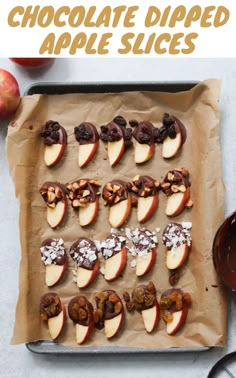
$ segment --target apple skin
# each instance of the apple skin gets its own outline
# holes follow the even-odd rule
[[[124,312],[123,308],[120,314],[119,314],[115,317],[111,319],[108,319],[104,321],[105,332],[105,336],[109,339],[115,336],[120,328],[124,318]]]
[[[143,223],[150,219],[151,215],[152,216],[158,205],[158,194],[153,195],[155,196],[143,197],[139,197],[138,200],[138,206],[137,210],[138,216],[138,221],[141,223]]]
[[[99,142],[97,141],[98,142],[88,144],[84,144],[79,146],[78,157],[78,164],[80,168],[84,168],[92,159],[96,153],[98,148]]]
[[[119,202],[116,204],[110,207],[109,212],[109,221],[112,227],[117,228],[118,228],[125,222],[129,215],[131,211],[132,201],[131,195],[129,194],[128,193],[127,199],[124,200]]]
[[[117,165],[121,159],[125,151],[125,143],[123,138],[118,141],[112,142],[108,142],[107,147],[108,157],[111,167],[113,167]]]
[[[182,327],[185,322],[187,316],[188,310],[187,304],[185,303],[184,302],[182,310],[178,311],[173,313],[173,318],[172,322],[168,323],[167,322],[166,329],[168,334],[171,335],[175,335],[180,328]]]
[[[139,278],[140,277],[148,273],[154,264],[156,259],[157,251],[157,249],[156,248],[152,248],[150,252],[147,255],[143,256],[139,256],[137,257],[136,270],[136,274]]]
[[[181,193],[183,192],[174,193],[170,196],[167,199],[166,209],[165,212],[167,216],[172,217],[179,215],[184,209],[185,205],[189,199],[190,197],[190,188],[188,187],[185,192]]]
[[[66,263],[62,265],[50,264],[52,265],[46,265],[46,269],[45,282],[48,287],[51,287],[57,284],[61,279],[67,267],[67,260]]]
[[[93,281],[97,274],[99,270],[99,260],[97,260],[92,270],[86,269],[82,267],[78,267],[77,270],[77,286],[80,288],[84,288],[86,287]]]
[[[146,331],[149,333],[151,333],[156,327],[159,321],[160,317],[160,311],[159,306],[157,301],[156,304],[152,307],[148,309],[141,311]]]
[[[53,228],[53,229],[60,225],[63,219],[67,209],[67,200],[66,198],[63,200],[58,202],[55,208],[53,208],[47,207],[47,221],[51,228]]]
[[[94,327],[94,321],[91,321],[89,325],[87,326],[82,325],[78,323],[75,324],[76,330],[76,341],[78,345],[79,345],[83,344],[90,335]]]
[[[177,269],[182,266],[187,259],[189,254],[189,249],[190,249],[187,243],[185,241],[185,243],[181,245],[174,250],[173,249],[169,250],[167,250],[166,257],[166,265],[169,270]]]
[[[21,66],[28,68],[39,68],[47,66],[52,63],[54,62],[55,58],[9,58],[11,61]]]
[[[60,335],[63,329],[66,319],[66,311],[65,307],[63,303],[61,303],[62,309],[60,313],[57,316],[49,318],[48,321],[48,326],[49,332],[51,336],[52,340],[53,340],[57,339]]]
[[[121,251],[109,258],[105,260],[105,273],[104,278],[109,282],[113,281],[118,277],[120,276],[126,265],[127,261],[127,251],[125,245],[121,250]]]
[[[20,102],[20,92],[18,83],[14,76],[9,72],[5,70],[1,69],[0,70],[0,119],[3,119],[12,114],[15,112]]]

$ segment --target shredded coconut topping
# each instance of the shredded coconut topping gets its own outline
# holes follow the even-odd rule
[[[75,262],[75,263],[77,267],[82,266],[86,267],[87,268],[92,268],[93,264],[97,259],[97,251],[96,244],[90,240],[81,238],[82,239],[79,239],[77,243],[73,245],[73,247],[70,251],[71,256]]]
[[[64,243],[63,239],[59,238],[59,239],[49,239],[48,242],[40,247],[41,257],[42,262],[46,265],[57,264],[57,260],[63,259],[66,253],[65,250]]]
[[[192,226],[191,222],[183,222],[182,224],[178,224],[172,223],[168,224],[163,233],[163,235],[162,239],[163,243],[169,250],[171,249],[175,250],[177,248],[181,245],[187,243],[188,246],[191,247],[192,240],[191,237],[189,230]]]
[[[104,258],[107,259],[111,257],[115,254],[121,251],[121,250],[126,242],[126,238],[117,234],[118,233],[114,233],[104,240],[100,242],[100,251],[101,251]]]
[[[158,240],[156,235],[155,232],[152,232],[144,228],[140,229],[137,228],[133,230],[129,228],[126,228],[125,231],[127,237],[134,245],[133,247],[129,248],[129,252],[130,252],[132,256],[143,256],[147,255],[150,251],[151,249],[155,248],[158,243]]]

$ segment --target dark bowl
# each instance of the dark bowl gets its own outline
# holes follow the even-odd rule
[[[212,248],[214,265],[216,270],[218,274],[222,280],[232,291],[236,291],[236,211],[227,217],[216,233],[213,243],[213,247]]]

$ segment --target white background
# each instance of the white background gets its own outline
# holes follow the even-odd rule
[[[0,26],[1,35],[5,37],[0,39],[0,57],[14,56],[19,57],[33,57],[38,56],[41,44],[49,33],[54,32],[58,38],[63,32],[69,32],[74,36],[79,33],[84,31],[89,35],[94,32],[103,33],[111,32],[114,34],[109,45],[109,57],[122,56],[118,54],[118,47],[122,47],[121,41],[121,35],[128,32],[133,32],[137,34],[142,32],[146,33],[146,38],[152,33],[159,35],[165,32],[173,33],[182,32],[186,33],[195,32],[200,35],[195,41],[196,49],[191,55],[169,55],[175,58],[181,56],[188,58],[191,57],[236,57],[236,45],[232,37],[235,35],[236,11],[236,2],[233,0],[202,0],[198,1],[190,0],[183,0],[182,2],[174,0],[160,0],[156,2],[149,0],[144,2],[141,0],[131,0],[122,3],[120,0],[113,0],[111,4],[106,0],[95,1],[89,0],[82,0],[79,2],[76,0],[71,0],[68,2],[64,0],[46,0],[30,0],[26,1],[20,0],[8,0],[0,2]],[[86,9],[93,5],[97,5],[97,15],[105,6],[109,5],[115,8],[116,6],[125,5],[129,6],[138,5],[139,9],[136,14],[135,21],[135,27],[126,29],[122,27],[123,21],[122,17],[118,28],[88,28],[86,29],[82,26],[78,28],[72,28],[68,26],[61,28],[57,28],[52,25],[47,28],[42,28],[35,26],[32,28],[10,27],[7,22],[9,13],[12,8],[20,5],[25,7],[38,5],[42,6],[49,5],[53,5],[55,9],[66,5],[71,7],[81,5],[85,6]],[[162,10],[170,4],[173,8],[179,5],[185,5],[188,10],[195,5],[201,5],[203,9],[208,5],[219,6],[224,6],[229,9],[231,15],[229,20],[226,25],[218,28],[213,27],[205,28],[201,28],[199,22],[194,23],[192,27],[184,29],[182,21],[174,28],[160,28],[157,26],[150,28],[144,28],[144,22],[148,7],[154,5]],[[61,52],[60,57],[71,57],[68,47]],[[84,49],[79,49],[74,57],[86,57]],[[138,57],[147,57],[156,56],[156,53],[152,50],[149,55],[138,55]],[[157,56],[163,58],[169,54]],[[132,52],[128,55],[136,56]],[[184,43],[182,47],[186,47]]]
[[[195,353],[136,355],[76,356],[50,356],[34,355],[27,351],[24,345],[18,346],[9,345],[13,329],[15,308],[18,291],[18,273],[20,257],[20,249],[18,235],[18,204],[15,198],[12,181],[8,174],[8,169],[5,154],[6,123],[0,121],[0,238],[1,242],[0,263],[0,286],[1,290],[0,313],[0,378],[7,378],[62,378],[66,377],[105,378],[133,377],[142,378],[205,378],[213,364],[223,355],[236,349],[236,297],[232,295],[229,313],[227,347],[222,350],[211,350],[207,352]],[[235,193],[236,173],[236,129],[235,124],[236,110],[236,59],[98,59],[57,59],[55,63],[46,70],[28,71],[18,67],[7,59],[0,59],[0,68],[4,68],[12,72],[19,82],[22,94],[27,86],[36,81],[45,82],[91,82],[98,81],[102,82],[111,81],[117,82],[128,81],[134,82],[141,81],[153,82],[178,81],[198,81],[210,78],[222,78],[222,89],[220,101],[221,121],[221,139],[223,170],[223,177],[226,189],[226,215],[236,209]],[[236,366],[233,373],[236,377]]]

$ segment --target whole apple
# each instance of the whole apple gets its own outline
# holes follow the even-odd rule
[[[40,68],[48,65],[52,63],[55,59],[56,58],[10,58],[10,60],[19,65],[28,68]]]
[[[0,119],[2,119],[14,113],[18,106],[20,101],[20,92],[18,83],[14,76],[9,72],[5,70],[1,69],[0,70]]]

